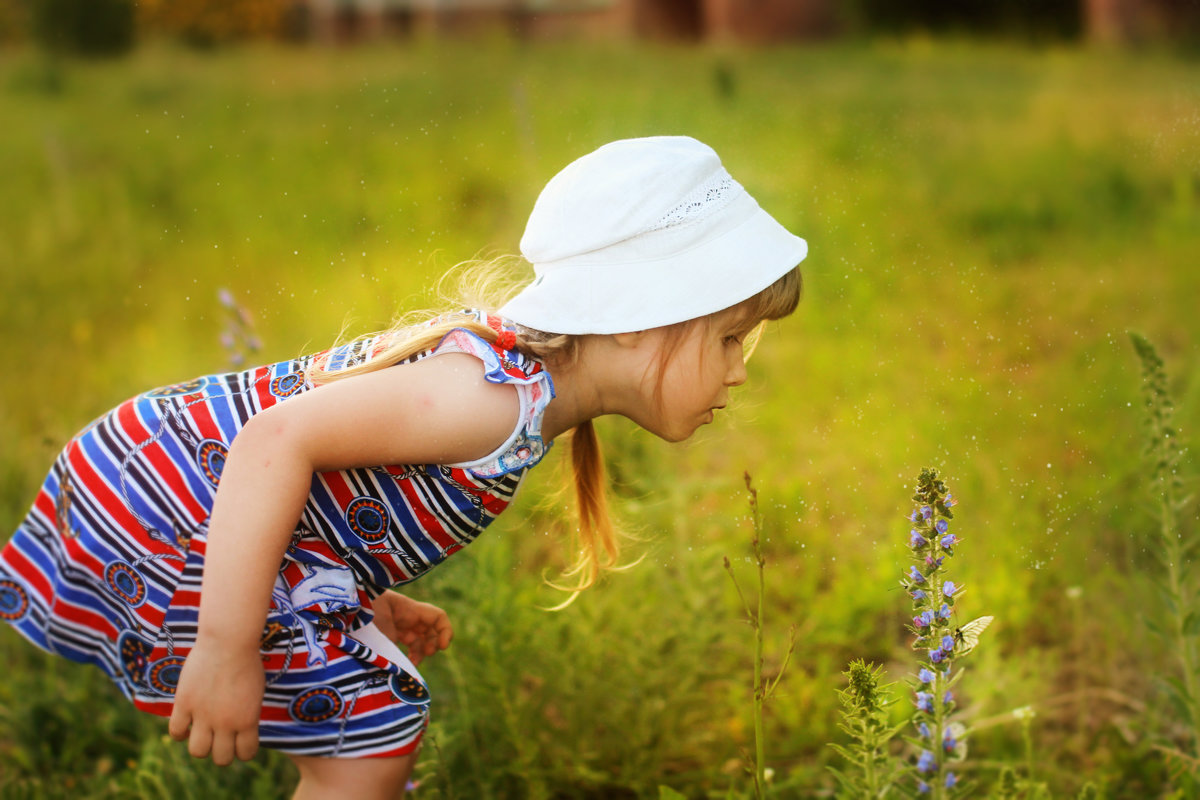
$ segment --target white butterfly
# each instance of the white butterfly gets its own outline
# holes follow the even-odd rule
[[[955,656],[965,655],[975,648],[983,631],[994,621],[994,616],[988,615],[973,620],[956,629],[954,633],[955,649]]]

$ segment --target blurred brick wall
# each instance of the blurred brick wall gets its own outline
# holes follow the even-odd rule
[[[762,43],[828,36],[835,31],[835,10],[832,0],[705,0],[705,25],[707,38]]]

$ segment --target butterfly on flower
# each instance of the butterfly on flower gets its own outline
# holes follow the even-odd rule
[[[953,636],[955,644],[955,656],[965,655],[975,648],[983,631],[994,621],[994,616],[988,615],[971,621],[955,629]]]

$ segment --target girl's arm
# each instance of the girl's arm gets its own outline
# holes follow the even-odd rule
[[[202,587],[197,639],[183,666],[169,727],[172,737],[188,740],[191,754],[200,758],[210,754],[217,765],[252,757],[258,746],[257,727],[265,682],[259,646],[270,603],[271,588],[307,498],[314,472],[387,464],[463,462],[485,456],[503,444],[515,426],[519,403],[514,387],[487,383],[479,360],[470,355],[451,353],[334,382],[264,411],[252,418],[234,439],[223,470],[210,521]]]

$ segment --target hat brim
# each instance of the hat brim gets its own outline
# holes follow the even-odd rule
[[[585,256],[547,264],[534,264],[537,279],[497,311],[500,315],[531,329],[560,334],[609,334],[644,330],[702,317],[736,305],[770,286],[807,257],[807,241],[791,233],[754,203],[754,210],[735,226],[716,237],[666,257],[600,263]]]

